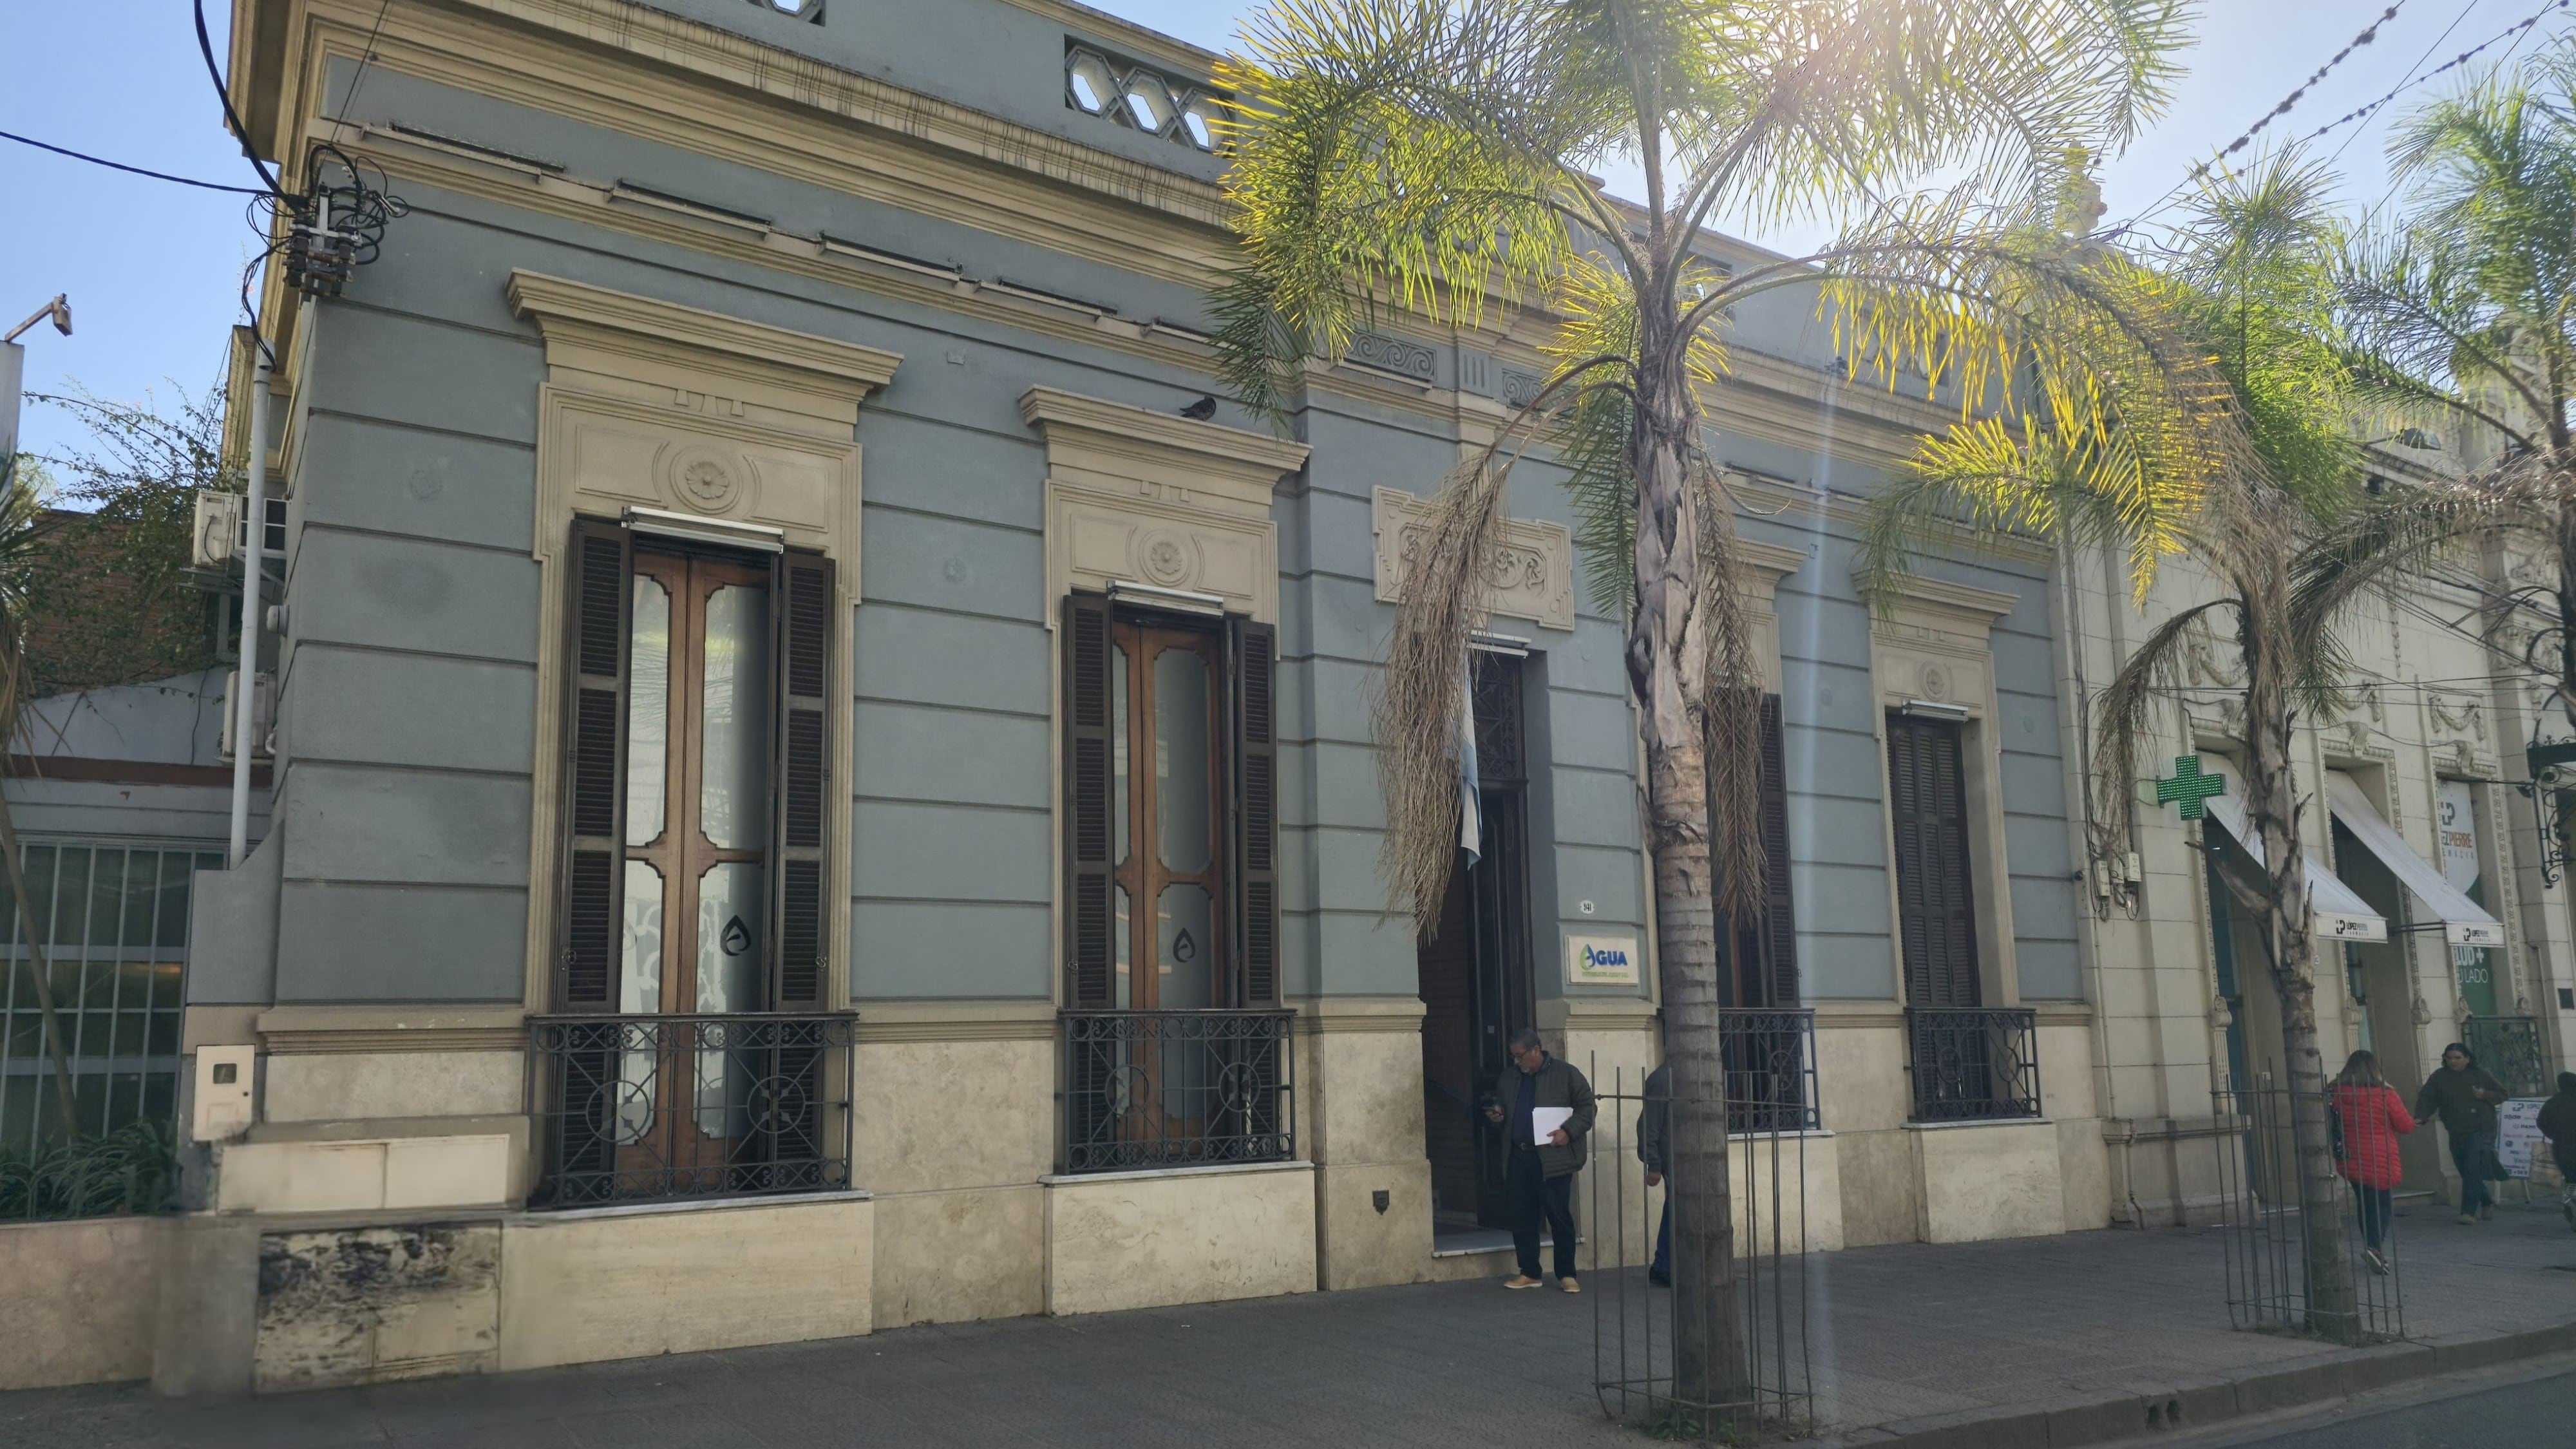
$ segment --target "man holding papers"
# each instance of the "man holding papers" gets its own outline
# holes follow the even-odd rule
[[[1580,1292],[1575,1269],[1576,1232],[1571,1209],[1572,1177],[1584,1165],[1586,1140],[1596,1118],[1594,1091],[1579,1071],[1547,1054],[1537,1032],[1524,1027],[1509,1042],[1510,1066],[1502,1073],[1485,1107],[1489,1120],[1506,1125],[1511,1150],[1507,1178],[1519,1272],[1503,1285],[1511,1290],[1541,1287],[1540,1227],[1542,1216],[1554,1241],[1554,1263],[1560,1287],[1567,1293]]]

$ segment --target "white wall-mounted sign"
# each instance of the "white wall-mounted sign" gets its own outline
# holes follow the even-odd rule
[[[1566,941],[1566,980],[1568,985],[1637,985],[1640,979],[1638,939],[1631,937],[1567,936]]]

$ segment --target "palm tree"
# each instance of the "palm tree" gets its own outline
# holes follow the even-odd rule
[[[1731,506],[1708,451],[1700,398],[1724,370],[1728,308],[1776,289],[1820,290],[1853,367],[1890,383],[1907,368],[2010,420],[2048,415],[2063,434],[2095,436],[2116,401],[2136,427],[2081,459],[2103,493],[2129,498],[2147,550],[2188,511],[2192,482],[2210,470],[2200,358],[2162,334],[2153,298],[2087,266],[2061,212],[2071,163],[2124,143],[2161,102],[2186,7],[2167,0],[1271,0],[1224,76],[1243,100],[1227,182],[1241,258],[1214,298],[1226,375],[1240,400],[1285,421],[1310,360],[1332,361],[1381,313],[1475,326],[1489,307],[1533,310],[1552,366],[1534,398],[1441,489],[1393,627],[1376,712],[1390,905],[1431,930],[1457,853],[1459,687],[1480,592],[1475,567],[1497,533],[1513,461],[1537,447],[1568,471],[1596,605],[1626,621],[1625,659],[1643,740],[1658,963],[1673,1095],[1673,1192],[1702,1209],[1677,1224],[1676,1344],[1684,1401],[1743,1405],[1750,1392],[1735,1303],[1717,985],[1720,943],[1760,910],[1758,685],[1738,596]],[[1937,170],[1960,179],[1946,199],[1877,203],[1849,237],[1811,256],[1732,269],[1711,256],[1711,223],[1759,224],[1854,200]],[[1589,173],[1620,159],[1640,168],[1642,202],[1615,201]]]
[[[2208,347],[2241,425],[2231,464],[2207,484],[2179,546],[2205,580],[2200,601],[2172,613],[2149,632],[2095,701],[2102,727],[2094,766],[2108,807],[2095,825],[2097,854],[2125,850],[2138,797],[2140,756],[2154,732],[2156,702],[2184,688],[2185,650],[2213,634],[2232,646],[2242,665],[2249,825],[2263,864],[2263,947],[2279,999],[2305,1251],[2310,1328],[2345,1338],[2358,1330],[2351,1265],[2345,1253],[2315,1005],[2314,948],[2291,759],[2297,709],[2332,703],[2335,659],[2319,603],[2299,599],[2290,583],[2306,551],[2350,509],[2361,475],[2361,449],[2351,430],[2357,393],[2336,327],[2335,246],[2325,173],[2284,153],[2212,182],[2164,245],[2096,254],[2097,267],[2152,276],[2191,335]],[[2074,463],[2087,441],[1987,429],[1927,443],[1912,474],[1876,499],[1862,567],[1879,590],[1905,571],[1928,523],[2127,546],[2139,602],[2156,579],[2155,555],[2141,549],[2121,499],[2099,496]]]
[[[2501,458],[2460,478],[2396,491],[2338,531],[2302,580],[2302,591],[2322,604],[2417,571],[2454,540],[2481,536],[2547,561],[2549,578],[2536,586],[2484,590],[2490,607],[2479,637],[2511,668],[2549,678],[2564,719],[2576,724],[2576,601],[2576,266],[2576,37],[2570,35],[2511,71],[2493,71],[2408,116],[2391,141],[2397,173],[2412,185],[2403,225],[2362,239],[2349,250],[2343,279],[2356,367],[2379,401],[2406,415],[2454,422],[2474,453],[2484,441],[2500,445]],[[2562,838],[2576,840],[2576,811],[2561,810]]]

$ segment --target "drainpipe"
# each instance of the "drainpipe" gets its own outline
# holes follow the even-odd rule
[[[248,491],[244,540],[244,573],[237,668],[233,697],[235,758],[232,790],[228,868],[239,868],[247,854],[253,759],[259,742],[254,738],[268,470],[267,423],[272,364],[265,350],[260,348],[250,389]]]

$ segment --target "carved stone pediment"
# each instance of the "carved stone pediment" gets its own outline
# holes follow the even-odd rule
[[[1302,443],[1047,388],[1034,388],[1019,400],[1023,418],[1043,433],[1047,444],[1046,547],[1049,599],[1061,599],[1070,589],[1101,590],[1120,580],[1219,596],[1230,611],[1274,623],[1278,613],[1277,537],[1270,507],[1278,479],[1302,466],[1308,450]]]
[[[1575,618],[1571,531],[1559,524],[1506,518],[1497,541],[1480,569],[1486,589],[1480,606],[1488,613],[1526,619],[1549,628],[1572,630]],[[1373,494],[1376,599],[1396,603],[1425,535],[1431,502],[1400,490],[1380,487]]]

